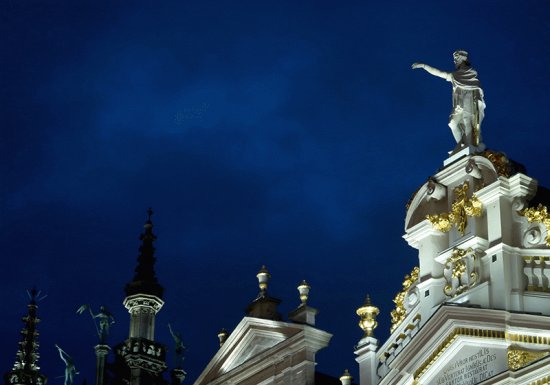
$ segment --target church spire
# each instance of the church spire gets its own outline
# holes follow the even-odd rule
[[[42,375],[39,371],[38,361],[39,357],[38,348],[39,347],[38,338],[37,324],[40,320],[37,316],[37,304],[39,292],[34,287],[30,293],[30,301],[28,305],[28,314],[22,318],[24,326],[20,333],[23,339],[20,341],[13,369],[5,374],[4,379],[6,385],[44,385],[46,381],[46,376]]]
[[[137,260],[134,279],[125,287],[126,297],[123,303],[130,314],[130,326],[129,337],[117,350],[118,355],[130,370],[130,379],[127,378],[123,371],[116,375],[128,381],[130,385],[165,385],[162,375],[167,366],[165,360],[166,350],[163,345],[155,341],[155,317],[164,304],[162,299],[163,288],[158,282],[154,268],[155,260],[153,242],[157,239],[152,230],[153,226],[151,219],[152,211],[149,208],[144,230],[140,237],[142,243],[139,249],[140,253]],[[112,383],[119,383],[118,380]]]
[[[151,219],[153,212],[150,207],[147,212],[147,220],[144,226],[144,232],[139,236],[142,243],[139,249],[140,254],[137,259],[138,264],[135,270],[135,275],[132,281],[126,285],[125,291],[127,296],[131,296],[137,294],[147,294],[162,298],[164,289],[158,282],[154,268],[154,266],[156,259],[154,255],[155,249],[153,244],[156,239],[156,237],[153,232],[153,225]]]

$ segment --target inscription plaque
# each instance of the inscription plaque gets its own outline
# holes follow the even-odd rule
[[[428,385],[475,385],[488,379],[502,372],[507,369],[507,352],[505,348],[488,347],[482,346],[465,346],[444,365],[442,369],[438,370],[432,378],[428,380]]]

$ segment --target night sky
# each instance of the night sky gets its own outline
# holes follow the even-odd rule
[[[466,49],[483,85],[487,107],[482,129],[485,145],[525,165],[529,175],[550,187],[548,112],[550,101],[550,3],[546,1],[359,1],[340,4],[317,1],[129,2],[3,0],[0,4],[1,213],[0,217],[2,317],[0,328],[2,373],[11,369],[28,300],[25,290],[35,286],[48,296],[40,304],[41,366],[51,385],[62,385],[63,365],[53,344],[57,343],[72,355],[81,373],[74,384],[93,383],[96,336],[90,316],[75,314],[80,304],[105,305],[117,318],[109,340],[113,345],[127,338],[129,317],[122,305],[124,285],[132,279],[147,207],[152,207],[156,235],[157,275],[165,290],[165,306],[157,317],[157,340],[171,346],[167,323],[183,334],[188,349],[185,364],[190,385],[218,349],[217,332],[223,327],[233,330],[258,292],[256,274],[263,263],[272,272],[269,294],[283,300],[279,310],[285,315],[300,304],[296,287],[303,278],[312,286],[309,304],[319,309],[318,327],[334,334],[331,345],[317,356],[319,370],[337,376],[346,368],[359,377],[352,349],[362,335],[355,312],[368,292],[381,311],[377,336],[388,337],[393,296],[400,290],[403,278],[417,263],[416,252],[402,240],[406,204],[412,193],[440,168],[455,143],[447,124],[451,103],[451,84],[409,67],[417,60],[447,71],[453,70],[452,51]]]

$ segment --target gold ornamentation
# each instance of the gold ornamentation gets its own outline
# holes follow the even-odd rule
[[[528,384],[531,385],[549,385],[550,383],[550,375],[548,375],[546,376],[541,378],[530,383]]]
[[[478,275],[474,270],[475,262],[475,254],[472,249],[473,248],[463,249],[455,248],[452,253],[452,256],[446,261],[444,274],[448,282],[444,289],[444,293],[448,296],[455,296],[460,294],[476,284],[477,283]]]
[[[538,360],[548,355],[548,352],[535,351],[531,351],[517,348],[518,347],[509,347],[507,352],[508,360],[508,366],[511,371],[516,371],[528,365],[533,362]]]
[[[550,246],[550,215],[546,206],[540,204],[535,208],[528,208],[524,210],[519,212],[520,215],[525,216],[528,222],[535,223],[539,223],[543,224],[546,228],[548,234],[545,241],[547,246]]]
[[[442,232],[449,232],[454,224],[461,235],[464,235],[467,224],[467,217],[478,217],[481,215],[483,208],[481,201],[474,195],[470,198],[467,197],[467,192],[469,189],[469,184],[466,180],[462,185],[455,187],[453,191],[456,197],[451,206],[451,212],[437,215],[427,215],[427,218],[431,223],[433,227]]]
[[[512,168],[509,160],[504,153],[494,151],[486,150],[481,153],[480,155],[488,159],[492,163],[495,168],[498,175],[501,176],[510,177]]]
[[[512,342],[529,344],[546,345],[550,345],[550,336],[522,334],[513,334],[506,332],[506,340]]]
[[[307,280],[303,280],[299,286],[298,285],[297,289],[299,292],[301,302],[304,307],[307,303],[308,298],[311,287],[310,286],[306,281]]]
[[[345,370],[341,377],[340,376],[340,381],[342,384],[343,385],[349,385],[353,379],[353,378],[350,374],[348,369],[345,369]]]
[[[376,317],[379,313],[379,309],[375,306],[371,304],[370,296],[367,295],[365,302],[361,307],[357,309],[356,314],[361,318],[359,322],[359,327],[365,332],[364,336],[369,337],[373,335],[373,331],[378,325]]]
[[[398,293],[395,297],[393,301],[397,307],[391,311],[391,319],[392,325],[389,331],[393,332],[403,321],[407,315],[407,311],[405,307],[405,298],[411,286],[418,281],[419,275],[419,267],[414,267],[410,275],[406,275],[402,285],[403,285],[403,290]]]

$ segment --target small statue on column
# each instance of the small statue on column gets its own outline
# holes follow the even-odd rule
[[[171,385],[181,385],[185,378],[187,373],[183,369],[182,367],[184,359],[184,352],[186,348],[183,343],[183,339],[181,333],[174,331],[169,323],[168,328],[171,335],[174,340],[175,348],[174,346],[175,358],[175,363],[176,367],[171,370],[171,378],[172,380]]]
[[[74,380],[74,376],[78,373],[75,366],[74,362],[71,356],[70,356],[62,349],[56,344],[55,346],[58,350],[60,355],[60,357],[65,364],[64,385],[72,385]]]
[[[181,366],[184,360],[184,352],[186,348],[183,343],[183,339],[181,333],[177,332],[174,332],[170,324],[168,324],[169,331],[171,335],[174,340],[175,347],[174,348],[176,363],[177,368],[178,367],[182,367]]]
[[[481,138],[481,123],[484,117],[485,104],[483,91],[476,71],[472,68],[468,58],[468,53],[463,50],[458,50],[453,53],[454,62],[456,69],[454,72],[446,72],[422,63],[415,63],[411,65],[413,69],[423,69],[432,75],[442,78],[452,83],[453,91],[453,109],[449,117],[449,126],[457,143],[455,152],[467,146],[473,146],[481,150],[485,149]]]
[[[81,314],[87,310],[89,311],[95,326],[99,339],[99,344],[106,344],[107,340],[110,330],[110,326],[115,323],[114,317],[104,306],[100,306],[100,311],[96,314],[92,311],[91,306],[87,304],[83,304],[77,311],[78,314]],[[95,322],[97,318],[98,322]]]

